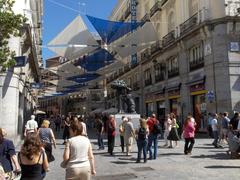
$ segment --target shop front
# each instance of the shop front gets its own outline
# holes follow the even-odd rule
[[[148,93],[150,94],[146,94],[145,97],[145,113],[146,117],[150,117],[153,112],[154,114],[154,103],[155,99],[154,101],[155,95],[152,93]]]
[[[204,83],[200,84],[192,85],[190,87],[190,92],[192,105],[193,117],[194,117],[197,124],[197,131],[201,131],[203,132],[207,130],[207,119],[206,102],[206,96],[207,90],[206,92]]]
[[[181,113],[180,98],[180,90],[171,90],[173,91],[169,91],[168,94],[169,104],[169,108],[170,112],[175,114],[178,118],[179,117]]]

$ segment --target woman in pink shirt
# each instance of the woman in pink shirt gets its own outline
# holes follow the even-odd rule
[[[183,136],[185,139],[184,154],[191,154],[192,149],[195,142],[195,138],[194,140],[195,134],[195,130],[194,123],[192,122],[190,117],[187,117],[187,118],[184,123]],[[190,146],[189,144],[190,142]]]

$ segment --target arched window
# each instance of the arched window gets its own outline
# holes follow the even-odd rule
[[[168,32],[169,32],[175,29],[175,16],[173,11],[169,13],[171,14],[168,15]]]
[[[190,0],[189,3],[189,15],[190,17],[197,13],[198,9],[198,0]]]

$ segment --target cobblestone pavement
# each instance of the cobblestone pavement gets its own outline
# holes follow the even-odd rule
[[[157,160],[152,160],[145,163],[136,164],[137,148],[135,143],[134,146],[132,156],[125,156],[121,151],[119,145],[114,148],[115,156],[110,156],[106,153],[107,149],[99,151],[97,145],[96,140],[92,139],[93,146],[95,157],[97,175],[92,180],[119,180],[142,179],[155,180],[164,179],[173,180],[177,179],[186,180],[208,179],[212,180],[216,179],[231,180],[240,179],[240,159],[231,159],[229,155],[226,152],[228,148],[218,149],[213,148],[211,139],[202,138],[204,139],[197,139],[191,156],[183,154],[183,148],[184,142],[180,140],[179,146],[173,149],[163,148],[163,140],[159,140],[158,156]],[[64,179],[65,174],[65,170],[61,168],[59,164],[62,160],[63,149],[62,140],[58,140],[57,148],[54,153],[56,160],[50,164],[50,171],[47,175],[46,180]]]

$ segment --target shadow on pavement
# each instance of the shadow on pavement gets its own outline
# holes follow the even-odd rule
[[[231,169],[231,168],[235,169],[236,167],[236,169],[240,168],[240,166],[230,166],[218,165],[214,165],[212,166],[206,166],[203,168],[210,168],[214,169],[223,168]]]
[[[117,158],[120,160],[125,160],[132,161],[136,161],[136,158],[132,157],[130,158]]]
[[[121,164],[119,165],[124,164],[129,164],[134,163],[136,162],[128,161],[111,161],[111,163],[117,164]]]
[[[191,158],[201,159],[206,158],[216,159],[221,160],[229,160],[227,159],[231,160],[231,158],[225,153],[215,153],[217,154],[207,155],[202,155],[204,154],[197,156],[191,156]]]
[[[184,155],[184,153],[165,153],[163,154],[159,154],[158,157],[165,156],[178,155]]]

